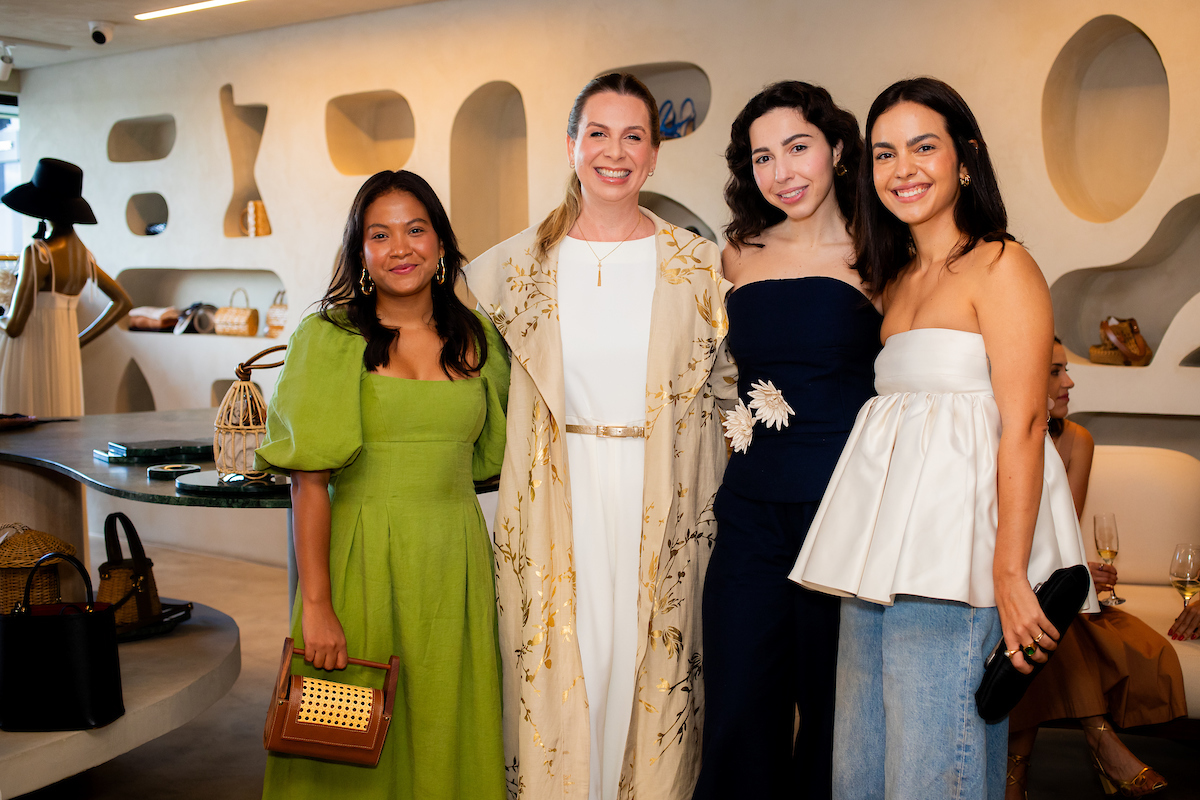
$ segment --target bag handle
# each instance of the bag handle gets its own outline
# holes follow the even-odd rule
[[[250,306],[250,302],[248,296],[248,294],[244,288],[238,287],[231,293],[230,306],[234,306],[234,299],[239,291],[241,292],[246,302],[246,306],[247,310]]]
[[[31,529],[28,526],[18,522],[10,522],[0,525],[0,533],[10,529],[12,530],[8,533],[3,533],[0,537],[0,543],[15,533],[22,533]]]
[[[1144,357],[1145,353],[1134,354],[1118,334],[1112,328],[1108,322],[1105,320],[1100,323],[1101,333],[1121,352],[1125,359],[1131,362]],[[1131,326],[1131,330],[1136,334],[1141,333]]]
[[[73,556],[63,553],[52,552],[41,556],[30,571],[26,581],[22,603],[15,608],[13,613],[21,613],[30,609],[30,596],[33,579],[38,569],[45,563],[54,559],[62,560],[72,565],[82,577],[86,588],[86,606],[89,611],[94,610],[94,600],[92,584],[88,572],[81,562]]]
[[[273,352],[281,351],[287,348],[287,344],[283,344],[270,347],[252,356],[246,361],[239,364],[235,370],[235,374],[239,381],[249,381],[251,370],[256,369],[275,368],[283,365],[284,361],[268,364],[254,364],[255,361],[264,356]]]
[[[393,712],[400,665],[398,656],[391,655],[387,664],[361,659],[349,658],[348,663],[353,665],[387,670],[384,689],[385,701],[383,715],[385,720],[390,720]],[[296,656],[303,656],[305,651],[301,648],[294,647],[294,640],[290,637],[286,637],[284,644],[280,669],[275,694],[278,703],[282,704],[290,673],[289,666],[291,659]]]
[[[272,304],[282,304],[286,297],[286,290],[280,290],[275,294],[273,299]]]
[[[129,546],[131,558],[136,561],[143,561],[147,558],[145,552],[135,527],[129,518],[122,512],[112,512],[105,520],[105,542],[107,559],[111,563],[122,561],[123,555],[116,528],[119,520],[124,531]]]

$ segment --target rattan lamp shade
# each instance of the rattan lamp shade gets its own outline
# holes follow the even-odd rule
[[[20,523],[9,523],[0,526],[0,613],[6,614],[11,613],[14,605],[22,600],[28,573],[39,558],[47,553],[54,552],[76,555],[75,547],[47,533],[34,530]],[[57,602],[61,594],[57,569],[41,569],[34,577],[31,593],[31,604],[48,604]]]
[[[265,480],[267,473],[253,470],[255,450],[261,445],[266,433],[266,406],[259,389],[250,381],[251,369],[276,367],[283,363],[256,365],[252,362],[269,353],[286,349],[286,344],[264,350],[238,366],[235,372],[237,380],[233,382],[219,406],[215,422],[214,455],[217,470],[222,480]]]

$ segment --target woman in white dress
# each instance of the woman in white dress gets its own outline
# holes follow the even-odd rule
[[[855,230],[858,261],[883,299],[882,351],[876,361],[876,396],[861,409],[791,576],[807,587],[843,596],[835,720],[834,796],[840,798],[1000,798],[1004,791],[1007,721],[988,726],[976,713],[974,697],[988,652],[1003,638],[1005,655],[1024,673],[1055,648],[1059,633],[1042,613],[1032,588],[1058,567],[1083,563],[1084,552],[1066,474],[1046,432],[1045,372],[1054,336],[1049,289],[1037,264],[1006,230],[1007,217],[982,134],[968,106],[950,86],[929,77],[898,82],[878,96],[868,114]]]
[[[74,231],[74,224],[96,224],[96,217],[81,195],[83,172],[77,165],[46,157],[38,162],[32,181],[15,187],[1,199],[13,210],[51,223],[50,237],[42,238],[43,227],[22,255],[12,300],[0,314],[0,413],[40,416],[78,416],[84,414],[80,348],[115,324],[133,305],[119,284],[98,268],[93,257]],[[89,326],[79,332],[76,314],[80,293],[90,279],[110,300],[106,308]]]
[[[567,122],[566,155],[572,172],[566,200],[541,223],[486,252],[466,270],[469,288],[514,352],[507,446],[495,523],[509,783],[532,798],[560,797],[569,784],[592,800],[631,796],[689,798],[698,772],[701,698],[700,588],[714,531],[711,504],[726,459],[710,375],[726,329],[717,246],[638,208],[639,191],[656,165],[660,137],[656,102],[632,74],[608,74],[591,81],[578,96]]]

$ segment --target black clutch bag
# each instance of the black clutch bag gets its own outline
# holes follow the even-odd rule
[[[27,578],[23,601],[12,613],[0,617],[0,728],[6,731],[48,731],[88,729],[106,725],[124,714],[114,610],[107,604],[94,602],[90,579],[84,566],[70,554],[50,553],[39,559]],[[30,585],[37,570],[56,559],[71,564],[83,577],[87,590],[87,602],[30,606]]]
[[[978,713],[988,724],[999,722],[1016,706],[1044,664],[1033,663],[1033,672],[1023,675],[1004,655],[1006,641],[1002,638],[986,659],[984,675],[975,694]],[[1091,583],[1090,572],[1084,564],[1056,570],[1048,579],[1037,588],[1035,593],[1043,612],[1058,632],[1061,639],[1086,600]],[[1053,652],[1047,651],[1049,657]]]

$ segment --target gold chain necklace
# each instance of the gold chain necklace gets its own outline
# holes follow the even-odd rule
[[[597,258],[597,287],[601,286],[601,280],[602,262],[616,252],[633,234],[639,226],[642,218],[639,211],[637,222],[625,237],[610,251],[602,257],[598,256],[592,247],[590,242],[586,237],[586,233],[582,231],[582,226],[579,220],[575,221],[581,232],[585,236],[584,241],[593,256]]]

